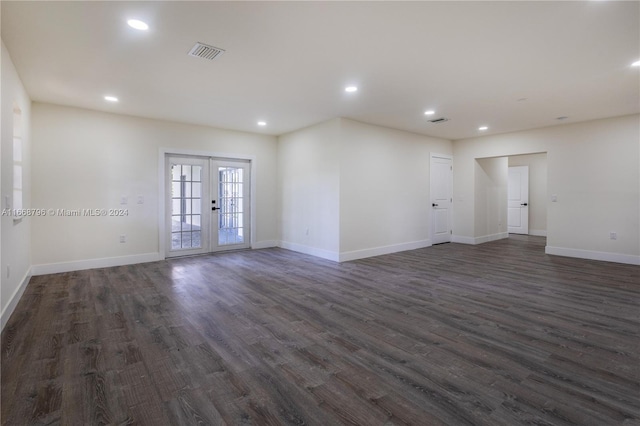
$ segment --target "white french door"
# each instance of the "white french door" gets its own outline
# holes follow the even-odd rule
[[[211,246],[211,251],[216,251],[250,247],[250,162],[211,159],[212,186],[213,196],[211,202],[211,227],[212,231]]]
[[[166,192],[165,217],[167,241],[166,248],[166,257],[200,254],[215,251],[249,248],[251,243],[250,210],[250,179],[251,163],[248,161],[189,156],[166,156]]]
[[[166,256],[172,256],[199,254],[207,252],[209,248],[209,215],[206,208],[209,197],[209,160],[205,158],[193,157],[167,157],[166,185],[167,191],[165,208],[166,216],[165,222],[168,234]]]

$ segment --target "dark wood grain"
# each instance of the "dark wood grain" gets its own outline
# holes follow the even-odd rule
[[[545,238],[514,236],[508,239],[476,246],[449,244],[339,264],[280,249],[234,252],[135,265],[33,277],[2,334],[2,371],[1,420],[3,425],[48,424],[79,425],[235,425],[244,424],[267,425],[304,424],[317,425],[640,425],[640,267],[544,255]]]

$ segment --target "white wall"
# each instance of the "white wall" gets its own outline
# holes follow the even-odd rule
[[[491,136],[457,141],[453,143],[454,161],[454,234],[462,238],[479,238],[484,230],[476,229],[476,222],[485,220],[483,211],[476,211],[474,162],[476,158],[495,157],[547,152],[548,182],[548,195],[557,194],[557,202],[553,203],[547,198],[547,253],[640,264],[640,114]],[[617,232],[618,240],[609,240],[609,231]]]
[[[31,101],[22,84],[6,47],[2,42],[1,51],[1,139],[0,156],[1,160],[0,171],[1,179],[2,209],[7,208],[6,197],[12,198],[13,188],[13,106],[15,102],[22,112],[22,135],[23,151],[22,155],[23,177],[23,208],[31,208],[31,145],[30,141],[31,117]],[[11,215],[2,215],[0,229],[1,241],[0,256],[1,260],[0,283],[1,326],[3,328],[20,297],[30,277],[31,263],[31,220],[28,216],[16,222]]]
[[[547,236],[547,157],[546,153],[540,153],[538,154],[512,156],[508,157],[508,163],[509,167],[518,166],[529,166],[529,235]]]
[[[430,245],[429,232],[430,209],[429,204],[429,153],[451,154],[452,149],[450,141],[362,123],[342,118],[338,118],[281,136],[279,142],[280,229],[283,247],[334,260],[342,261],[426,246]]]
[[[475,226],[477,242],[485,242],[508,237],[507,228],[508,170],[508,159],[503,157],[494,158],[478,159],[475,165],[475,186],[474,190],[475,208]]]
[[[340,209],[339,187],[340,183],[339,157],[340,119],[335,119],[280,136],[278,142],[278,169],[280,228],[281,246],[287,248],[333,260],[338,260],[340,245],[339,241],[340,229],[339,213]]]
[[[366,124],[343,118],[341,122],[340,181],[340,244],[341,260],[346,260],[427,246],[431,245],[430,232],[431,209],[430,204],[430,153],[452,154],[452,146],[450,141],[383,127]]]
[[[258,245],[275,245],[277,240],[276,137],[266,136],[106,113],[34,102],[32,110],[33,118],[33,186],[32,203],[34,207],[49,209],[66,209],[125,208],[129,210],[128,217],[46,217],[32,219],[32,239],[34,271],[40,273],[156,259],[163,255],[159,250],[159,155],[161,148],[166,148],[255,157],[256,185],[256,226],[254,231]],[[124,205],[119,204],[122,196],[128,197],[129,203]],[[137,196],[144,196],[144,204],[136,204]],[[118,241],[121,234],[128,236],[125,244]]]

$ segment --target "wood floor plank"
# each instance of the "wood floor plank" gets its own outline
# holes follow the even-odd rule
[[[512,236],[507,239],[475,246],[448,244],[339,264],[280,249],[243,251],[33,277],[1,335],[1,425],[49,424],[76,425],[120,424],[153,425],[223,424],[387,425],[640,425],[640,266],[547,256],[544,237]]]

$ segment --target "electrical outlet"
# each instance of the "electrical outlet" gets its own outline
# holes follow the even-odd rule
[[[610,232],[610,239],[613,240],[617,240],[617,232]]]
[[[551,197],[551,201],[553,202],[557,202],[557,194],[552,194]]]
[[[119,238],[120,243],[126,243],[126,235],[120,235],[120,240]]]

